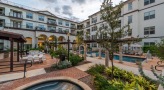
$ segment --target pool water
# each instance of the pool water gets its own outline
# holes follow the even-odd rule
[[[23,90],[85,90],[83,89],[79,86],[70,82],[66,81],[49,81],[35,85],[32,86],[25,89]]]
[[[122,59],[123,61],[135,63],[136,61],[140,61],[141,62],[145,60],[145,58],[132,57],[128,56],[123,56]],[[87,52],[87,54],[96,53],[97,58],[99,56],[99,52]],[[114,55],[114,59],[113,57],[114,60],[119,60],[119,55]],[[101,53],[101,57],[104,57],[105,59],[105,53]]]

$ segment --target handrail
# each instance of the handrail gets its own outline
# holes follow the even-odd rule
[[[24,70],[20,70],[12,71],[13,72],[20,71],[24,71],[24,79],[25,77],[26,69],[32,67],[32,61],[31,60],[27,60],[26,59],[24,64],[13,64],[13,68],[24,67]],[[0,68],[1,69],[3,69],[10,68],[10,64],[6,64],[8,65],[0,65],[1,66],[7,66],[5,67]],[[6,72],[0,72],[1,73],[8,73]],[[3,61],[6,62],[11,62],[9,61]],[[31,64],[29,65],[31,66],[27,65],[27,64]],[[14,62],[16,62],[15,60]],[[9,70],[8,72],[10,72]],[[1,61],[1,63],[2,63],[2,62]],[[30,61],[30,63],[29,62]],[[28,63],[27,63],[27,62],[28,62]]]

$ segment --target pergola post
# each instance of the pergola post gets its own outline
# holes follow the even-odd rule
[[[17,42],[17,62],[19,62],[19,42]]]
[[[99,55],[98,59],[101,59],[101,50],[102,50],[100,45],[99,47]]]
[[[84,60],[86,60],[86,55],[87,57],[86,53],[87,55],[87,45],[88,44],[84,43]]]
[[[10,38],[10,51],[11,49],[10,54],[10,70],[12,73],[13,69],[13,40],[14,39]]]
[[[21,51],[20,49],[21,55],[21,59],[22,57],[22,51],[23,43],[21,43]]]
[[[119,44],[119,59],[120,61],[118,62],[123,63],[122,60],[122,44]]]
[[[105,54],[105,66],[108,67],[109,65],[109,53],[106,49]]]

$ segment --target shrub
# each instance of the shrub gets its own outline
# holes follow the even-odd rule
[[[75,55],[74,54],[70,55],[69,59],[73,66],[77,65],[78,63],[82,61],[82,59],[79,55]]]
[[[50,67],[52,68],[57,69],[61,70],[59,69],[64,69],[68,68],[72,66],[70,62],[68,61],[62,61],[57,64],[54,64]]]
[[[105,66],[101,64],[97,64],[95,65],[90,67],[87,71],[89,74],[94,75],[104,73],[105,67]]]

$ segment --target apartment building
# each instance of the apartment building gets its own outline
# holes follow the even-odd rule
[[[58,42],[63,41],[67,41],[67,34],[69,31],[70,35],[70,40],[72,43],[75,38],[76,30],[78,22],[76,22],[62,18],[56,16],[50,12],[48,11],[41,11],[28,7],[16,4],[15,3],[3,0],[1,1],[0,2],[0,30],[23,34],[26,38],[27,42],[25,43],[25,47],[28,48],[33,48],[39,45],[42,45],[45,40],[51,41],[53,42],[56,38]],[[0,50],[7,48],[9,48],[9,41],[1,40],[0,41]]]
[[[125,25],[129,24],[132,31],[132,33],[128,33],[127,36],[128,37],[137,37],[144,38],[140,43],[138,44],[145,45],[153,45],[156,43],[162,41],[160,40],[164,38],[164,27],[163,22],[164,24],[164,17],[163,19],[164,13],[162,10],[164,7],[164,1],[162,0],[128,0],[126,1],[125,1],[121,11],[120,22],[121,26],[125,26]],[[101,14],[100,12],[96,12],[88,17],[88,19],[80,23],[84,26],[84,32],[89,32],[90,34],[90,39],[93,39],[97,37],[96,34],[96,30],[100,28],[102,24],[103,25],[107,25],[101,18]],[[98,44],[97,43],[93,43],[89,45],[92,47],[98,48]],[[147,37],[145,38],[143,37]]]
[[[90,37],[90,39],[93,39],[97,37],[96,35],[96,31],[103,25],[107,25],[107,23],[102,20],[101,17],[101,13],[97,12],[89,16],[88,19],[81,22],[80,23],[69,20],[55,16],[55,15],[48,11],[42,11],[17,5],[14,5],[10,3],[7,3],[2,0],[1,2],[0,0],[0,30],[3,30],[22,34],[26,37],[27,41],[26,45],[29,47],[33,47],[43,44],[41,43],[45,40],[53,41],[55,37],[56,39],[57,37],[58,42],[67,40],[67,36],[66,33],[71,33],[70,40],[71,38],[71,42],[75,40],[75,36],[74,36],[79,29],[76,28],[83,27],[84,32],[85,32],[89,33]],[[144,45],[153,45],[158,42],[163,38],[164,38],[164,24],[163,26],[164,20],[164,12],[161,11],[164,7],[164,1],[162,0],[128,0],[124,2],[124,6],[122,8],[120,18],[120,25],[123,26],[130,24],[130,29],[131,27],[132,33],[127,33],[127,37],[137,37],[144,38],[139,44]],[[8,47],[9,43],[10,42],[0,40],[0,49],[4,49],[4,48]],[[91,43],[87,45],[93,48],[98,48],[98,44],[96,43]]]

